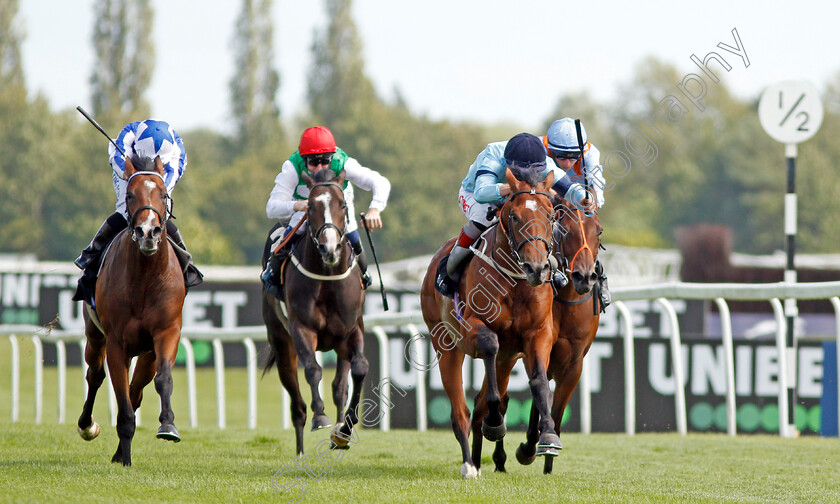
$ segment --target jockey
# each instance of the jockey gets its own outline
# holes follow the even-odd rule
[[[123,177],[125,170],[125,158],[153,159],[159,155],[164,168],[163,177],[167,192],[171,196],[176,184],[183,174],[187,163],[187,158],[182,139],[167,122],[150,119],[127,124],[122,130],[115,141],[123,150],[125,157],[111,144],[109,144],[109,160],[113,170],[113,185],[116,196],[116,211],[106,219],[88,246],[74,262],[82,271],[73,300],[80,301],[89,301],[93,299],[97,274],[102,252],[117,234],[127,227],[129,218],[126,208],[126,190],[128,183]],[[186,289],[195,286],[203,282],[203,276],[194,265],[176,225],[172,219],[166,219],[167,232],[184,271]]]
[[[372,192],[372,200],[365,218],[368,228],[382,228],[381,212],[386,206],[390,190],[390,183],[384,176],[369,168],[364,167],[356,160],[337,147],[333,135],[327,127],[315,126],[305,130],[301,137],[298,150],[283,163],[266,206],[266,213],[269,218],[277,219],[286,227],[272,245],[272,249],[286,237],[305,215],[308,203],[309,188],[301,181],[301,172],[309,175],[324,169],[331,169],[337,176],[343,168],[346,176],[344,196],[347,207],[348,222],[346,228],[346,236],[357,259],[365,289],[370,286],[372,281],[367,269],[367,259],[362,247],[354,214],[354,185]],[[292,243],[306,231],[303,225],[291,240],[268,261],[266,268],[261,275],[265,288],[281,300],[282,294],[275,284],[274,272],[278,270],[290,252]]]
[[[479,154],[462,183],[459,193],[459,201],[462,211],[468,219],[450,253],[441,261],[435,283],[437,290],[448,297],[453,297],[458,288],[460,274],[459,267],[471,253],[469,246],[494,222],[494,210],[501,206],[505,199],[512,191],[506,181],[506,171],[509,167],[518,180],[532,180],[535,175],[537,180],[543,180],[550,170],[556,172],[552,189],[574,205],[588,212],[594,211],[594,201],[586,197],[587,193],[581,184],[572,182],[570,178],[548,161],[545,148],[536,136],[526,133],[520,133],[507,141],[491,143]],[[553,281],[560,287],[567,283],[565,275],[553,265],[554,275]]]
[[[600,152],[596,147],[587,141],[587,135],[582,123],[580,126],[581,140],[584,153],[581,157],[581,143],[579,143],[577,128],[573,119],[566,117],[553,122],[542,140],[549,157],[562,172],[566,173],[574,183],[582,183],[586,189],[595,200],[598,209],[604,205],[604,196],[605,180],[600,162]],[[596,271],[599,277],[601,301],[604,307],[610,304],[611,300],[606,276],[600,261],[596,261]]]

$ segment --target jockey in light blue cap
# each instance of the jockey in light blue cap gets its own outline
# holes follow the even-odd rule
[[[552,123],[543,139],[543,143],[550,158],[558,168],[577,184],[582,184],[588,194],[594,198],[596,208],[602,207],[604,203],[604,195],[605,181],[602,168],[600,164],[600,154],[597,148],[587,141],[586,130],[580,122],[566,116]],[[601,261],[596,259],[596,272],[599,278],[602,306],[606,307],[611,301],[607,280]]]

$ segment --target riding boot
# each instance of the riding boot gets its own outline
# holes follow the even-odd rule
[[[271,253],[264,270],[260,276],[265,290],[276,298],[281,301],[285,301],[282,285],[282,279],[278,277],[283,264],[290,254],[292,250],[292,246],[296,240],[297,236],[294,236],[281,248],[275,253]],[[287,227],[286,234],[291,230]],[[284,240],[286,235],[284,232]]]
[[[435,284],[436,289],[443,295],[448,297],[453,298],[459,287],[460,279],[462,272],[460,267],[464,260],[472,254],[470,249],[459,244],[456,244],[447,256],[442,258],[438,268]]]
[[[79,279],[76,290],[72,299],[76,301],[85,301],[93,303],[96,280],[102,252],[118,233],[128,226],[123,215],[116,212],[106,219],[88,246],[74,262],[83,271]]]
[[[559,293],[560,289],[561,289],[567,285],[569,280],[566,274],[562,270],[559,266],[559,263],[556,257],[553,254],[549,255],[549,260],[550,268],[552,272],[552,284],[555,290],[555,293]]]
[[[595,270],[598,276],[599,288],[599,294],[602,306],[601,312],[602,311],[611,304],[611,296],[608,284],[608,280],[603,267],[599,260],[596,260]]]
[[[166,222],[167,234],[175,247],[174,248],[183,272],[184,273],[185,287],[187,291],[192,287],[199,285],[203,282],[203,275],[193,263],[191,254],[187,250],[186,246],[178,229],[174,222],[171,219]]]
[[[349,240],[353,251],[357,258],[357,263],[360,269],[363,289],[367,289],[372,283],[372,278],[368,271],[368,266],[367,259],[360,240],[355,241]]]

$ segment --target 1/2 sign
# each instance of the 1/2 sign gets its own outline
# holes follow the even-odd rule
[[[815,87],[806,82],[798,81],[785,81],[769,87],[761,96],[758,109],[760,122],[765,131],[774,139],[785,144],[796,144],[809,139],[818,131],[823,119],[823,106],[818,92]]]

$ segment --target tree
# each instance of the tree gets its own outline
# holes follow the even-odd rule
[[[273,29],[271,17],[272,0],[243,0],[241,12],[237,21],[233,43],[236,68],[234,75],[230,80],[231,100],[240,146],[244,151],[246,145],[258,145],[273,141],[280,136],[279,108],[276,102],[276,96],[280,82],[279,73],[273,68]]]
[[[155,51],[152,37],[154,12],[149,0],[97,0],[94,6],[94,27],[92,40],[95,53],[95,61],[91,78],[92,94],[91,98],[93,113],[105,124],[111,127],[120,127],[126,118],[148,117],[150,109],[144,95],[150,83],[154,68]]]
[[[15,21],[19,7],[19,0],[0,0],[0,89],[6,89],[10,87],[24,88],[25,83],[21,60],[20,45],[22,37],[21,32]]]

